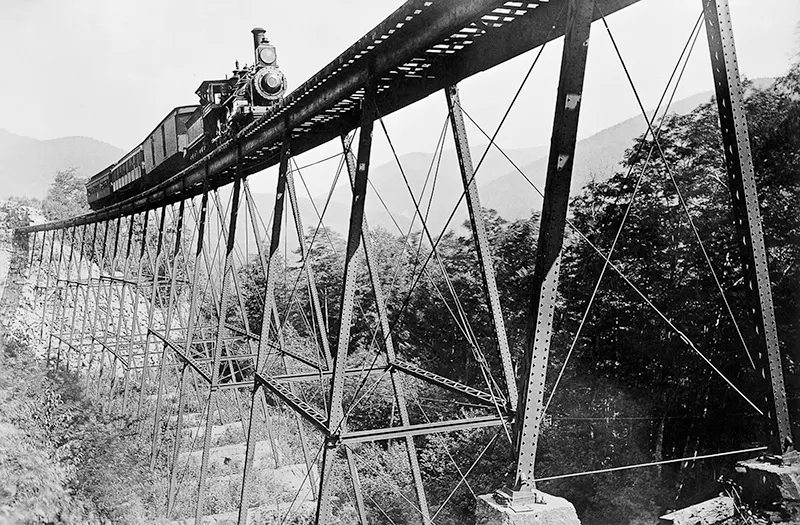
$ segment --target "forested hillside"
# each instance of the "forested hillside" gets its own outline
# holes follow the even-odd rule
[[[722,374],[762,407],[764,386],[749,361],[755,345],[746,308],[715,105],[708,103],[687,114],[668,116],[661,128],[658,146],[643,136],[631,143],[621,167],[587,186],[572,202],[545,396],[547,405],[536,470],[540,477],[738,449],[762,443],[762,420],[749,404],[726,384]],[[21,324],[5,315],[0,392],[0,519],[56,523],[153,522],[166,513],[165,488],[171,436],[155,448],[150,466],[147,420],[103,409],[125,401],[111,386],[101,404],[91,396],[105,388],[100,378],[44,370],[35,341],[41,328],[35,320]],[[466,227],[442,236],[434,256],[426,235],[417,232],[407,239],[378,227],[372,233],[378,276],[386,292],[393,342],[400,356],[442,375],[485,390],[486,378],[477,362],[485,356],[493,377],[502,385],[499,359],[475,251]],[[750,89],[746,100],[786,381],[794,422],[800,421],[800,267],[800,62],[771,87]],[[734,488],[727,480],[734,459],[720,459],[541,482],[539,488],[573,501],[585,525],[650,524],[666,509],[681,507]],[[473,523],[474,496],[512,482],[512,451],[502,427],[415,437],[429,503],[441,525]],[[484,210],[514,362],[519,364],[526,335],[539,216],[509,222],[492,210]],[[416,523],[418,518],[404,450],[397,441],[356,446],[371,523]],[[296,256],[287,255],[276,289],[279,314],[289,320],[280,335],[295,354],[311,353],[315,347],[311,313],[295,305],[308,305],[306,275]],[[333,348],[337,342],[344,247],[343,232],[309,232],[306,238]],[[365,263],[360,253],[355,260],[358,285],[348,364],[355,368],[374,366],[384,348]],[[347,383],[345,397],[350,432],[399,422],[388,382],[377,381],[362,396],[361,385]],[[410,418],[417,423],[481,413],[486,410],[422,381],[406,381]],[[261,327],[265,280],[259,259],[253,258],[238,270],[251,328]],[[50,218],[70,216],[81,210],[79,183],[72,174],[62,174],[44,202]],[[270,397],[267,410],[278,421],[277,446],[294,463],[301,462],[288,408]],[[336,514],[341,524],[354,522],[345,475],[337,478]],[[233,483],[213,492],[213,512],[232,512],[239,494]],[[189,516],[196,479],[184,472],[175,515]],[[325,410],[311,385],[297,395]],[[261,502],[284,510],[288,500],[270,493]],[[216,410],[237,417],[245,408],[223,402]],[[15,299],[29,315],[41,310],[24,297]],[[202,420],[201,402],[193,400],[185,410]],[[152,390],[130,390],[140,401],[155,397]],[[200,325],[213,325],[216,313],[209,306]],[[239,368],[238,380],[252,379],[252,368]],[[730,304],[741,338],[722,299],[721,288]],[[268,374],[282,370],[276,359],[267,362]],[[611,252],[612,268],[595,254]],[[170,377],[165,388],[174,393],[178,384]],[[322,440],[309,431],[312,450]],[[309,521],[297,514],[292,524]]]
[[[745,448],[761,443],[762,418],[699,356],[700,352],[758,405],[763,406],[763,384],[749,362],[755,346],[746,307],[715,104],[712,100],[687,114],[668,116],[659,135],[664,159],[650,138],[640,138],[631,145],[619,170],[586,187],[571,203],[572,224],[565,251],[547,391],[551,391],[569,352],[573,351],[546,415],[537,471],[545,476]],[[419,233],[407,241],[381,229],[373,232],[383,287],[390,291],[389,310],[399,353],[435,372],[478,387],[485,387],[470,340],[483,350],[497,379],[501,375],[472,239],[452,231],[438,243],[438,258],[422,269],[431,248]],[[773,86],[748,90],[747,107],[788,390],[796,423],[800,397],[798,335],[800,169],[800,70],[797,65]],[[651,523],[657,514],[714,496],[726,487],[718,482],[736,459],[724,459],[544,482],[540,487],[574,502],[585,524]],[[437,523],[469,523],[474,493],[490,492],[511,479],[509,443],[492,430],[480,430],[417,439],[430,503],[448,502]],[[524,339],[538,217],[509,222],[485,210],[511,346],[518,363]],[[336,232],[308,233],[307,243],[314,241],[311,260],[326,308],[332,340],[336,336],[345,240]],[[381,491],[383,508],[394,523],[408,522],[415,512],[386,486],[385,479],[405,480],[399,487],[409,487],[398,445],[384,444],[374,450],[380,465],[363,473],[365,486]],[[359,286],[350,357],[354,366],[369,364],[375,351],[376,316],[364,261],[359,259]],[[412,420],[444,419],[474,410],[424,383],[412,383],[410,397]],[[292,326],[289,339],[299,347],[312,346],[308,323],[311,313],[291,309],[292,299],[307,293],[301,267],[292,265],[278,293],[281,312],[287,312]],[[353,431],[375,423],[376,414],[388,414],[392,406],[385,393],[373,396],[352,411],[350,424]],[[263,275],[256,261],[241,272],[249,287],[251,326],[259,326]],[[604,264],[595,249],[607,253],[627,212],[628,216],[610,259],[651,303],[651,307],[611,268],[606,268],[596,298],[591,295]],[[461,480],[451,461],[468,467],[487,442],[493,443],[470,475],[470,488],[461,487],[448,501],[449,491]],[[743,336],[739,337],[692,228],[696,228]],[[447,291],[452,286],[472,328],[468,338],[452,319],[457,308]],[[588,301],[595,302],[578,334]],[[694,350],[674,328],[693,343]],[[671,328],[658,312],[675,324]]]

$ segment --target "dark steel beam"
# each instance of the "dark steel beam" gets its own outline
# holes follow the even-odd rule
[[[340,321],[337,352],[334,356],[334,374],[330,389],[328,420],[331,435],[325,439],[316,519],[319,524],[326,525],[332,518],[331,498],[333,467],[338,446],[337,435],[346,430],[345,414],[343,408],[344,374],[347,364],[353,315],[357,275],[357,266],[354,259],[362,241],[362,234],[374,121],[376,117],[374,98],[377,89],[375,85],[370,85],[366,90],[362,105],[362,111],[356,172],[352,186],[352,200],[344,266],[344,278],[340,306]]]
[[[183,344],[183,353],[186,357],[185,364],[181,368],[179,380],[178,411],[176,425],[175,444],[173,448],[173,459],[170,471],[167,502],[167,519],[171,515],[177,494],[176,485],[182,435],[184,407],[184,398],[186,390],[186,363],[199,373],[199,364],[194,364],[188,359],[191,353],[198,309],[198,294],[200,287],[200,263],[203,255],[208,205],[208,191],[207,186],[201,198],[199,219],[197,223],[197,238],[190,292],[189,309],[186,330],[186,338]],[[204,378],[210,383],[210,378],[201,373]]]
[[[206,371],[201,368],[199,363],[189,355],[184,353],[183,349],[176,344],[166,338],[161,334],[149,328],[148,332],[159,339],[168,347],[180,357],[183,361],[194,369],[206,382],[211,383],[211,378]],[[213,362],[213,358],[208,358],[203,361],[209,362]],[[146,359],[147,355],[148,354],[144,354]]]
[[[286,187],[295,224],[300,256],[306,275],[313,319],[315,326],[314,334],[320,349],[320,353],[326,369],[331,367],[332,358],[326,320],[323,315],[313,267],[309,259],[310,255],[306,246],[305,234],[294,182],[293,170],[289,169],[286,173]]]
[[[270,321],[275,315],[276,331],[280,331],[279,320],[276,313],[277,308],[274,296],[274,291],[277,280],[280,241],[286,190],[286,175],[291,153],[291,143],[288,134],[283,138],[273,215],[272,228],[268,254],[264,254],[259,242],[256,242],[265,276],[264,306],[261,313],[261,336],[258,342],[256,364],[256,379],[261,372],[265,372],[267,355],[267,348],[270,337]],[[256,380],[252,391],[249,424],[247,435],[239,511],[237,525],[246,525],[250,498],[253,464],[255,452],[255,419],[257,402],[264,398],[260,390],[261,382]],[[247,184],[245,184],[246,201],[255,233],[258,231],[258,222],[253,214],[254,209]]]
[[[123,279],[119,302],[120,310],[117,319],[116,331],[114,335],[114,352],[120,354],[120,345],[122,338],[122,328],[125,323],[125,319],[127,310],[126,306],[126,293],[129,288],[124,280],[128,277],[132,255],[133,247],[134,229],[136,216],[132,214],[129,218],[125,257],[125,261],[123,265]],[[127,397],[127,392],[130,376],[130,371],[126,362],[123,371],[123,399],[120,408],[124,407],[124,402]],[[114,389],[114,383],[116,379],[115,373],[112,379],[112,386],[109,391],[108,406],[109,412],[112,408]]]
[[[515,427],[515,448],[517,455],[515,490],[535,490],[534,467],[543,408],[543,399],[553,320],[556,302],[561,252],[566,221],[578,125],[594,0],[569,0],[566,14],[567,26],[559,82],[538,242],[532,280],[533,296],[531,300],[529,325],[523,365],[520,369],[521,388]]]
[[[492,415],[460,420],[450,420],[372,430],[349,432],[340,436],[341,442],[348,445],[357,443],[404,438],[435,433],[448,432],[493,426],[502,425],[505,421],[496,415]]]
[[[214,358],[211,371],[211,380],[208,401],[209,411],[208,409],[205,425],[205,431],[198,484],[198,490],[195,511],[195,523],[201,523],[204,511],[206,488],[206,479],[210,454],[213,424],[212,408],[216,399],[219,382],[220,359],[222,355],[226,318],[230,297],[230,288],[234,278],[235,267],[234,262],[234,251],[236,243],[236,233],[242,178],[235,178],[229,213],[230,214],[225,255],[220,293],[220,302],[217,330],[216,334],[217,338],[213,353]],[[240,150],[237,155],[237,160],[242,157]],[[241,170],[241,164],[237,162],[237,170]]]
[[[392,364],[396,368],[401,371],[416,378],[421,379],[431,384],[464,396],[482,405],[493,409],[498,406],[505,412],[506,408],[504,405],[505,400],[501,398],[497,398],[488,393],[434,373],[420,367],[402,359],[396,358]]]
[[[152,332],[157,294],[157,286],[152,286],[150,298],[146,305],[148,309],[147,326],[147,335],[145,338],[145,349],[142,374],[140,380],[140,389],[137,410],[137,417],[141,417],[141,413],[144,405],[144,397],[146,381],[149,374],[149,368],[150,336]],[[164,242],[164,229],[166,214],[166,205],[160,209],[160,215],[157,239],[156,253],[153,259],[153,279],[158,279],[158,267]],[[146,250],[146,238],[143,238],[142,251]]]
[[[294,410],[305,418],[309,422],[320,430],[324,435],[328,435],[330,432],[327,422],[327,418],[315,408],[304,401],[287,387],[281,384],[272,377],[268,375],[260,373],[255,373],[255,381],[266,388],[275,395],[290,406]]]
[[[366,214],[363,219],[362,229],[364,257],[373,291],[374,298],[388,363],[396,362],[396,356],[385,298],[379,274],[380,270],[375,265],[374,249],[371,238]],[[415,443],[412,436],[406,436],[405,441],[406,451],[423,523],[427,525],[431,523],[430,513],[425,492]],[[403,379],[394,368],[390,368],[390,377],[396,402],[402,425],[410,425]],[[358,500],[361,496],[357,473],[355,469],[355,461],[349,448],[344,450],[351,469],[359,514],[362,523],[366,524],[365,514],[363,510],[363,502]],[[342,142],[346,158],[346,163],[351,183],[351,187],[355,187],[357,169],[355,158],[350,147],[352,140],[342,136]]]
[[[766,384],[765,393],[767,413],[764,421],[770,453],[780,455],[792,449],[793,444],[772,295],[766,247],[764,237],[743,96],[743,88],[740,80],[730,14],[727,0],[703,0],[703,6],[719,115],[735,225],[739,236],[738,242],[752,319],[753,339],[757,355],[756,360]]]
[[[124,369],[127,369],[128,365],[126,359],[123,358],[116,350],[111,348],[107,345],[105,341],[92,335],[91,339],[98,343],[106,350],[113,354],[116,359],[120,362]]]
[[[171,269],[170,284],[168,292],[168,300],[164,323],[165,332],[168,333],[172,325],[173,311],[175,307],[177,288],[178,260],[182,248],[181,244],[184,226],[185,200],[180,200],[177,224],[174,233],[174,243],[172,257],[165,260],[167,267]],[[161,411],[165,376],[164,372],[168,357],[168,345],[165,344],[159,362],[157,387],[156,402],[153,419],[153,434],[151,446],[151,469],[154,469],[161,436]]]
[[[136,291],[144,279],[144,261],[147,250],[147,236],[150,212],[149,210],[145,210],[142,215],[142,230],[140,236],[139,243],[137,271],[134,286]],[[134,337],[144,335],[145,339],[149,337],[149,333],[141,330],[139,315],[139,306],[141,302],[141,293],[134,293],[131,321],[129,330],[130,338],[127,345],[129,361],[132,363],[132,357],[134,350]],[[128,389],[126,388],[123,398],[122,410],[124,414],[127,405],[128,399]],[[144,374],[144,367],[145,363],[143,363],[143,369],[141,373]]]

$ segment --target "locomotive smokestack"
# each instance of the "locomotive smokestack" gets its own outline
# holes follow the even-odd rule
[[[261,41],[266,39],[265,34],[266,32],[263,28],[257,27],[251,30],[253,36],[254,50],[258,48],[258,46],[263,42]]]

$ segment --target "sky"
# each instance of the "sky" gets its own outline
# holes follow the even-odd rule
[[[307,0],[303,2],[248,0],[3,0],[0,6],[0,60],[5,74],[0,86],[0,128],[21,135],[42,139],[70,136],[88,136],[128,150],[140,142],[173,106],[196,103],[195,90],[203,79],[220,77],[232,70],[235,60],[252,63],[251,28],[261,25],[278,49],[279,62],[292,90],[401,5],[400,0]],[[701,9],[701,0],[644,0],[607,18],[646,108],[654,107]],[[800,0],[730,0],[739,65],[743,74],[751,78],[780,76],[800,50]],[[638,107],[602,24],[593,24],[579,134],[582,139],[639,113]],[[560,40],[547,45],[497,141],[505,148],[523,148],[549,143],[561,50]],[[487,131],[496,127],[534,57],[535,50],[461,83],[463,108]],[[433,151],[447,111],[443,96],[438,93],[385,119],[398,152]],[[678,92],[678,99],[712,89],[706,35],[701,34]],[[386,143],[375,144],[374,162],[390,159]],[[330,146],[305,155],[310,161],[336,151]],[[474,128],[469,131],[473,143],[486,143]]]

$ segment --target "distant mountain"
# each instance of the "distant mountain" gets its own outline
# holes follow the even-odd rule
[[[117,160],[125,153],[122,149],[87,137],[69,137],[47,140],[39,140],[21,136],[0,129],[0,199],[5,199],[11,196],[24,196],[40,198],[44,197],[50,184],[53,180],[57,171],[72,167],[77,168],[77,176],[90,177]]]
[[[427,224],[434,239],[439,235],[463,193],[463,186],[455,152],[451,149],[443,152],[440,160],[427,153],[413,152],[400,156],[401,171],[396,160],[371,167],[366,207],[367,217],[372,228],[381,227],[393,234],[398,234],[398,227],[406,232],[416,212],[415,205],[405,184],[412,188],[421,212],[428,215]],[[476,176],[482,207],[495,209],[504,219],[513,220],[529,216],[532,210],[541,209],[541,198],[501,153],[493,148],[483,161]],[[572,194],[576,195],[591,178],[602,180],[612,175],[635,138],[646,130],[646,122],[640,116],[629,119],[578,142],[573,173]],[[346,180],[347,174],[343,173],[325,212],[323,225],[346,238],[349,225],[351,194]],[[507,156],[542,190],[544,186],[549,146],[542,145],[532,148],[506,151]],[[328,194],[315,196],[313,202],[304,195],[302,182],[296,177],[299,206],[305,232],[317,227]],[[298,244],[292,213],[287,209],[289,223],[282,227],[281,252],[285,249],[291,260]],[[678,114],[686,114],[711,98],[712,92],[706,92],[672,103],[671,111]],[[256,251],[251,227],[241,213],[236,237],[242,247],[246,244],[251,257]],[[274,194],[254,193],[253,198],[265,222],[270,217],[274,204]],[[469,217],[463,202],[448,224],[449,229],[459,228]],[[479,165],[486,145],[473,145],[471,153],[474,167]],[[759,87],[771,84],[772,78],[754,81]],[[326,244],[330,241],[322,233],[315,242]],[[415,231],[421,230],[420,222],[418,218],[414,222]],[[429,208],[431,188],[435,193]],[[227,190],[223,190],[224,199],[228,198]],[[267,233],[260,226],[262,237]]]
[[[646,131],[647,125],[642,115],[629,119],[578,142],[576,148],[571,189],[571,196],[577,195],[586,184],[593,179],[601,181],[609,177],[617,170],[626,150],[632,146],[634,139]],[[484,184],[479,188],[484,207],[496,209],[502,217],[511,220],[528,217],[532,211],[541,209],[542,198],[516,169],[495,180]],[[688,114],[702,104],[711,100],[714,92],[708,91],[671,103],[670,113],[681,115]],[[520,167],[523,172],[540,190],[544,190],[548,159],[546,155],[531,163]],[[764,88],[775,82],[773,78],[753,79],[753,87]],[[652,110],[647,116],[652,119]]]
[[[432,235],[437,237],[463,193],[463,184],[455,150],[449,149],[442,153],[440,162],[432,162],[432,154],[410,153],[400,157],[401,171],[396,162],[390,162],[371,169],[370,178],[372,185],[367,198],[366,211],[372,225],[383,227],[393,233],[398,233],[397,225],[406,231],[415,215],[417,206],[427,218]],[[510,164],[496,148],[491,148],[481,163],[486,144],[471,147],[472,166],[477,169],[475,180],[479,186],[491,184],[508,171]],[[526,165],[547,154],[547,147],[541,146],[532,148],[505,151],[507,155],[518,165]],[[449,227],[457,227],[468,217],[463,200],[458,211],[450,222]],[[413,190],[417,203],[410,197],[406,182]],[[415,221],[415,229],[420,226],[418,217]],[[433,191],[433,199],[428,211],[431,196]],[[391,218],[386,209],[391,210]]]
[[[409,195],[406,183],[413,189],[420,210],[429,217],[427,222],[434,237],[444,228],[464,190],[454,149],[448,149],[435,162],[431,153],[408,153],[400,157],[402,172],[395,161],[372,167],[366,207],[370,224],[397,234],[399,228],[407,230],[415,214],[415,203]],[[17,196],[43,197],[58,170],[75,166],[80,176],[89,177],[120,158],[125,152],[111,145],[86,137],[69,137],[42,141],[16,135],[0,129],[0,199]],[[473,166],[481,166],[475,178],[479,186],[482,207],[495,209],[503,217],[510,220],[526,217],[541,207],[541,198],[529,184],[496,148],[492,148],[481,163],[486,144],[480,145],[482,137],[471,136]],[[591,178],[603,180],[612,174],[635,138],[645,131],[646,125],[642,116],[628,119],[578,142],[573,174],[572,195],[576,195]],[[505,152],[539,188],[543,190],[549,145],[541,145],[530,148],[511,150]],[[346,236],[349,222],[350,197],[344,174],[325,215],[325,226]],[[671,112],[685,115],[713,96],[710,91],[672,103]],[[305,228],[316,226],[318,219],[310,200],[300,197],[300,206]],[[463,201],[448,224],[449,228],[459,227],[468,217]],[[272,196],[261,194],[256,196],[262,213],[269,214],[272,209]],[[775,79],[758,79],[753,82],[757,87],[769,86]],[[324,195],[314,199],[320,213],[325,201]],[[293,232],[289,238],[289,250],[296,246]],[[419,229],[418,218],[414,228]],[[423,186],[426,192],[420,197]]]
[[[415,212],[415,207],[406,187],[406,180],[414,192],[421,210],[426,214],[434,177],[436,182],[428,222],[432,234],[435,238],[444,227],[464,191],[454,150],[445,150],[437,169],[430,153],[408,153],[400,157],[402,173],[394,161],[373,167],[370,172],[370,180],[378,195],[370,188],[366,208],[370,222],[397,234],[396,221],[403,230],[407,229]],[[571,194],[575,195],[592,179],[603,180],[614,173],[634,139],[647,130],[644,117],[636,116],[577,142]],[[541,209],[541,197],[508,161],[493,147],[476,175],[482,207],[495,209],[502,217],[511,220],[528,217],[532,211]],[[510,150],[505,152],[539,189],[544,190],[549,144],[526,149]],[[344,234],[347,230],[348,196],[346,192],[336,192],[333,199],[342,207],[335,216],[326,214],[326,225]],[[710,91],[672,102],[670,113],[686,114],[710,99],[714,94]],[[448,224],[449,228],[459,227],[468,217],[463,201]],[[473,164],[477,166],[485,147],[473,145],[478,142],[478,137],[471,137]],[[775,79],[758,79],[752,82],[758,87],[767,87]],[[428,181],[424,198],[419,197],[427,177]],[[324,198],[318,197],[317,202],[324,202]],[[415,229],[420,227],[417,219]]]
[[[332,200],[325,213],[324,227],[346,236],[349,221],[350,206],[337,201]],[[324,200],[316,200],[313,204],[308,198],[297,195],[304,232],[308,232],[310,228],[316,229],[319,223],[319,216],[317,212],[321,213],[324,205]],[[288,223],[282,225],[281,252],[282,254],[284,246],[290,255],[299,247],[295,224],[288,198],[284,204],[287,210]],[[237,224],[237,241],[240,247],[245,246],[245,239],[249,237],[248,246],[248,252],[252,254],[257,253],[257,248],[254,244],[251,224],[244,224],[248,220],[246,214],[241,214]],[[256,207],[265,222],[270,217],[274,208],[275,194],[253,193],[253,199]],[[321,233],[315,243],[327,244],[329,240]],[[263,226],[259,226],[262,238],[270,232],[265,232]],[[313,209],[316,204],[317,210]]]

